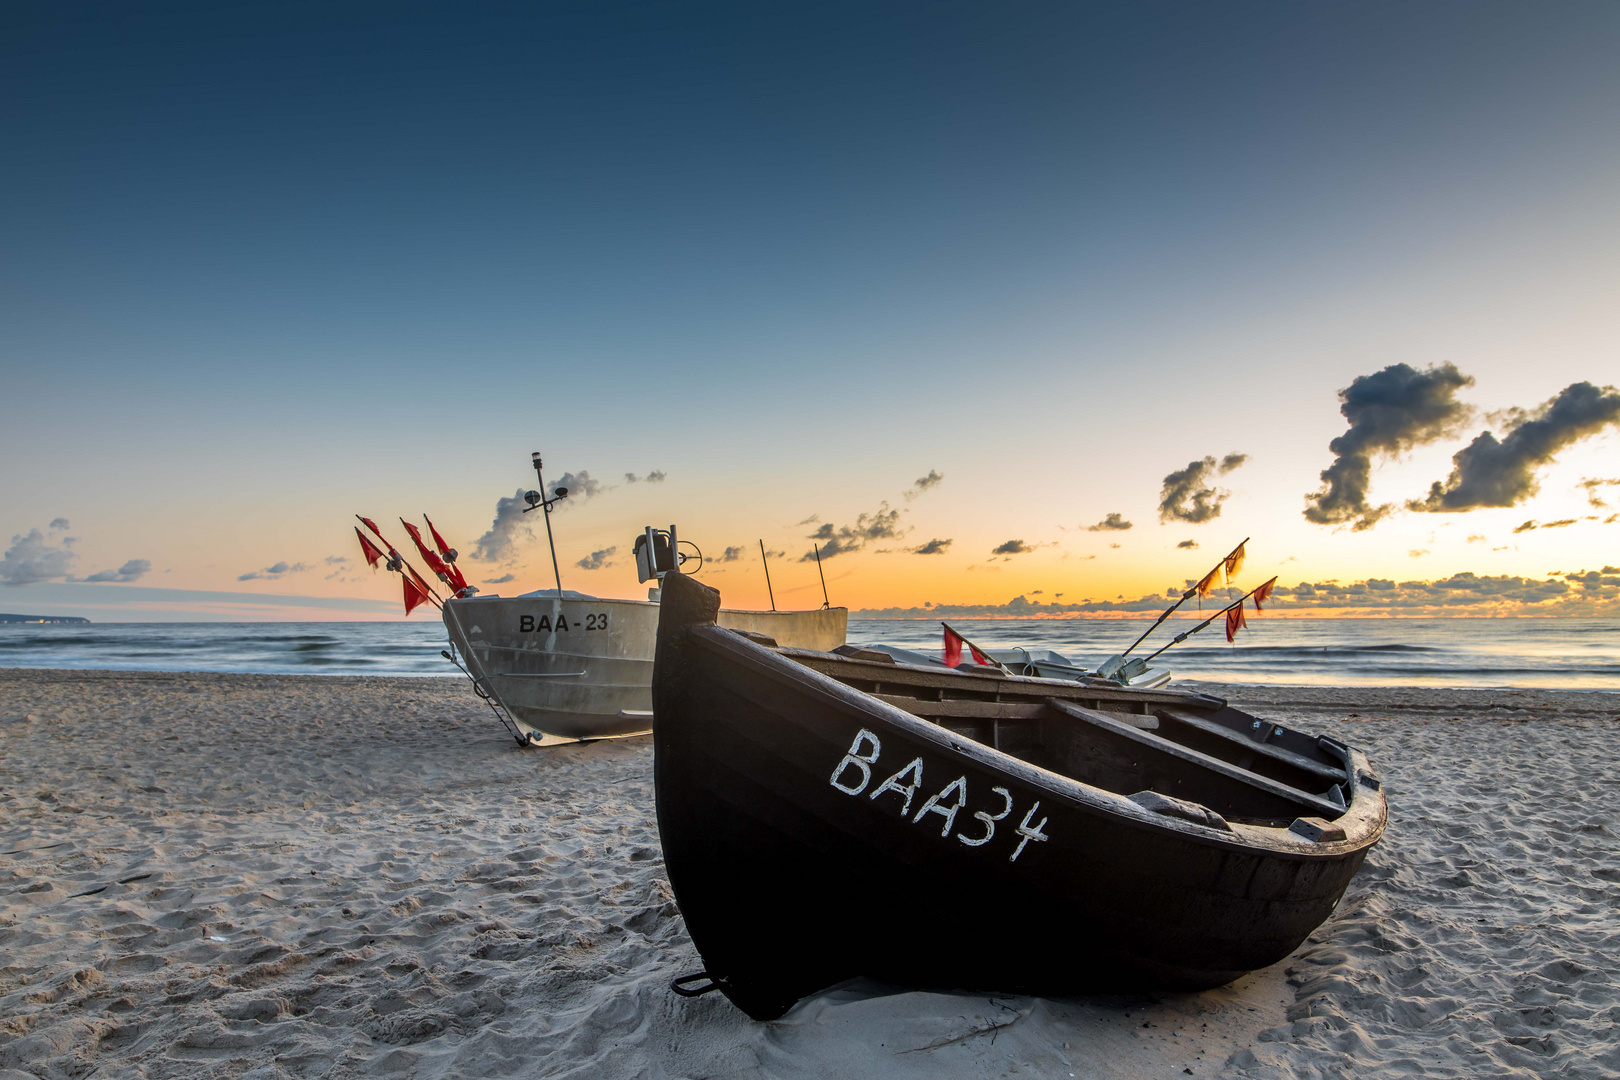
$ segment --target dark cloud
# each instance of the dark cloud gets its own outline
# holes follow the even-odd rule
[[[509,561],[515,558],[517,545],[520,540],[533,540],[533,534],[524,513],[527,505],[523,497],[524,489],[519,487],[512,497],[502,497],[498,499],[494,518],[490,529],[475,542],[472,558],[482,561],[495,562]]]
[[[1577,486],[1585,490],[1591,506],[1598,508],[1607,508],[1607,503],[1598,494],[1598,488],[1605,486],[1620,485],[1620,478],[1607,479],[1597,478],[1585,478]]]
[[[1485,431],[1452,457],[1454,468],[1445,482],[1436,481],[1425,499],[1408,502],[1409,509],[1431,512],[1455,512],[1487,507],[1511,507],[1534,495],[1538,489],[1535,473],[1561,450],[1620,421],[1620,392],[1611,387],[1598,387],[1587,381],[1571,385],[1533,411],[1513,413],[1507,435],[1500,442],[1492,432]]]
[[[664,482],[667,478],[667,474],[661,470],[652,470],[646,475],[645,480],[650,483],[659,483]]]
[[[1103,531],[1123,531],[1133,528],[1133,523],[1124,519],[1121,513],[1111,512],[1106,515],[1104,519],[1093,525],[1086,527],[1086,531],[1096,532]]]
[[[612,565],[608,560],[616,553],[616,545],[607,548],[595,551],[588,556],[579,560],[574,565],[584,570],[596,570]]]
[[[1420,371],[1402,362],[1353,380],[1350,386],[1340,391],[1340,412],[1350,423],[1349,429],[1329,444],[1336,460],[1320,474],[1324,487],[1306,498],[1305,519],[1320,525],[1350,524],[1356,532],[1370,528],[1394,508],[1389,504],[1371,507],[1367,500],[1373,458],[1395,455],[1455,432],[1472,415],[1469,407],[1455,399],[1457,391],[1475,382],[1449,362]]]
[[[237,581],[263,580],[276,580],[287,574],[305,572],[311,568],[305,564],[301,563],[290,564],[284,561],[279,561],[271,566],[243,574],[238,577]]]
[[[1224,475],[1240,467],[1250,459],[1250,455],[1234,452],[1226,455],[1222,458],[1218,468],[1220,473]]]
[[[1524,522],[1511,531],[1516,534],[1534,530],[1539,527],[1537,522],[1532,519]]]
[[[1196,549],[1199,545],[1197,541],[1192,539],[1188,539],[1180,542],[1176,545],[1178,549]]]
[[[944,479],[943,474],[931,469],[926,475],[917,479],[912,487],[902,494],[905,500],[909,502],[937,485]]]
[[[1545,529],[1565,527],[1575,524],[1577,519],[1570,518],[1546,522],[1541,524],[1540,528]]]
[[[925,555],[943,554],[949,546],[953,543],[953,539],[941,539],[935,538],[912,550],[914,554]]]
[[[62,531],[70,528],[69,520],[65,518],[59,517],[52,520],[48,525],[48,529],[52,531]]]
[[[1008,556],[1030,552],[1036,549],[1032,546],[1026,544],[1022,539],[1013,539],[1005,542],[992,549],[991,556]]]
[[[1208,482],[1219,468],[1216,458],[1207,456],[1202,459],[1193,461],[1184,469],[1171,472],[1163,480],[1159,510],[1160,522],[1177,520],[1193,523],[1203,523],[1219,516],[1222,504],[1230,493],[1216,488]]]
[[[900,511],[891,508],[885,500],[872,514],[861,513],[854,525],[836,528],[825,522],[808,537],[820,543],[820,556],[822,560],[860,550],[873,541],[888,539],[899,539],[904,533],[899,527]],[[802,554],[800,561],[815,561],[817,555],[813,551]]]
[[[115,582],[134,582],[151,570],[150,560],[140,559],[130,559],[118,569],[102,571],[88,576],[82,580],[92,583]]]
[[[639,477],[635,474],[627,471],[624,476],[626,482],[632,484],[640,482],[643,480],[650,483],[658,483],[662,482],[667,478],[667,474],[659,470],[652,470],[644,477]],[[586,475],[582,472],[581,476]]]
[[[740,546],[729,546],[724,549],[723,554],[715,561],[725,563],[739,561],[743,556],[744,548]]]
[[[6,585],[17,586],[68,576],[77,555],[70,550],[72,538],[64,537],[56,541],[35,528],[25,534],[12,536],[12,546],[0,558],[0,581]],[[55,532],[67,527],[66,519],[59,518],[51,523],[50,529]]]
[[[516,574],[508,573],[500,577],[486,580],[485,585],[499,585],[511,582],[516,579]]]

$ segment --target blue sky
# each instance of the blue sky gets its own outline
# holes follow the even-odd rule
[[[1620,9],[1611,4],[838,5],[56,4],[10,4],[0,16],[0,365],[8,468],[0,479],[0,540],[71,519],[79,576],[140,557],[154,568],[138,585],[219,593],[260,567],[354,554],[348,514],[431,513],[467,547],[525,475],[528,451],[605,478],[659,468],[668,485],[619,490],[568,519],[569,556],[624,543],[642,522],[678,519],[712,545],[803,542],[805,516],[849,522],[935,468],[949,484],[905,507],[912,541],[949,536],[959,556],[910,564],[857,552],[850,596],[876,603],[997,602],[1047,580],[1131,593],[1184,577],[1183,533],[1150,523],[1161,477],[1204,454],[1250,453],[1225,521],[1321,577],[1546,571],[1602,562],[1616,527],[1584,524],[1498,553],[1425,539],[1436,524],[1412,515],[1360,536],[1304,524],[1298,513],[1343,426],[1336,392],[1388,364],[1458,364],[1479,414],[1544,402],[1575,381],[1616,382]],[[1478,512],[1494,548],[1526,517],[1562,518],[1614,449],[1612,431],[1575,446],[1545,474],[1545,505]],[[387,583],[303,573],[247,586],[328,599],[392,596]],[[1419,493],[1445,473],[1458,440],[1381,465],[1394,497]],[[1083,552],[1061,533],[1119,510],[1140,524],[1122,548]],[[1051,546],[1017,566],[979,566],[1008,537]],[[580,583],[608,595],[636,593],[622,566]],[[23,607],[34,582],[0,592],[6,609]]]

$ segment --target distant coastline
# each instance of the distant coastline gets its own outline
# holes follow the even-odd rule
[[[80,617],[12,614],[0,613],[0,624],[15,623],[38,624],[89,624],[91,620]]]

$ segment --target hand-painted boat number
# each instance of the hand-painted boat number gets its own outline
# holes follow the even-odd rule
[[[866,797],[873,800],[889,792],[902,797],[901,815],[917,825],[929,814],[938,815],[943,821],[940,833],[941,838],[950,836],[958,814],[967,807],[968,791],[966,776],[960,776],[923,802],[915,815],[911,816],[912,803],[923,783],[923,762],[919,756],[876,786]],[[879,737],[863,728],[857,733],[848,752],[839,762],[830,779],[831,786],[851,796],[858,796],[866,792],[873,779],[873,768],[882,752]],[[991,787],[991,794],[1001,797],[1000,813],[990,814],[983,810],[972,811],[972,819],[982,823],[982,835],[971,835],[966,828],[955,835],[965,846],[982,847],[994,837],[997,823],[1007,818],[1014,810],[1014,798],[1005,787]],[[1045,842],[1048,838],[1042,830],[1049,819],[1042,817],[1038,823],[1030,825],[1041,804],[1037,800],[1026,812],[1015,833],[1020,839],[1008,859],[1015,862],[1030,841]]]
[[[554,625],[550,616],[542,614],[537,621],[533,615],[520,615],[519,632],[565,632],[582,624],[577,618],[571,625],[564,615],[559,612]],[[607,630],[610,617],[605,613],[587,614],[583,622],[583,629],[588,631],[597,630]]]

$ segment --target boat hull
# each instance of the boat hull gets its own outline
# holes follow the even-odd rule
[[[1383,827],[1381,798],[1373,822],[1342,843],[1312,844],[1283,830],[1233,826],[1230,833],[1145,812],[1130,800],[1091,788],[968,740],[711,625],[662,633],[655,686],[655,770],[658,818],[669,880],[709,974],[737,1005],[757,1019],[773,1019],[807,994],[860,974],[901,984],[1054,994],[1097,989],[1204,989],[1281,960],[1328,916]]]
[[[495,697],[526,735],[582,739],[618,737],[648,732],[652,723],[651,682],[660,606],[655,602],[544,596],[452,599],[445,603],[443,617],[449,637],[480,687]],[[829,651],[844,642],[848,609],[832,608],[812,611],[765,612],[727,611],[720,615],[722,625],[769,636],[785,646]]]

